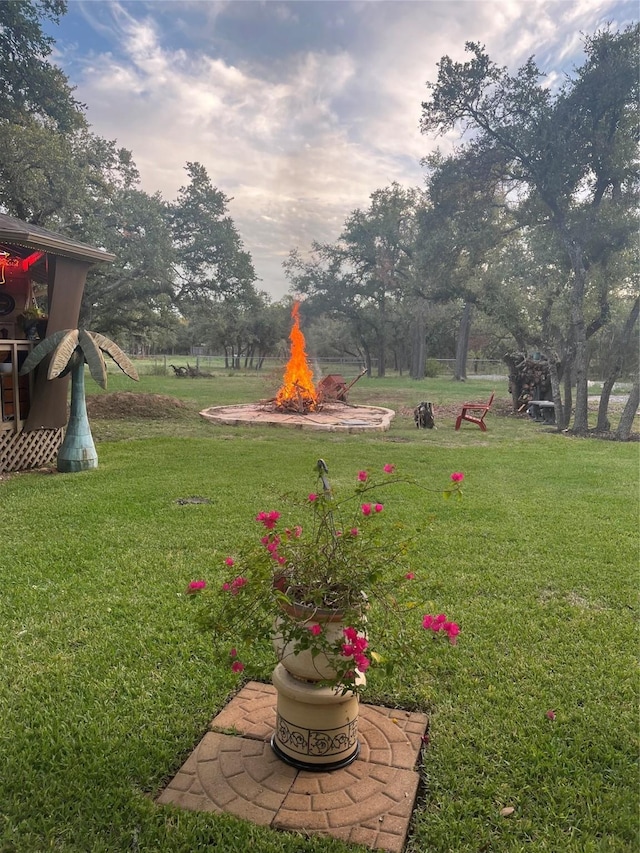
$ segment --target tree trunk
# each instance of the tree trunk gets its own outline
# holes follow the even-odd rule
[[[379,310],[380,324],[378,344],[378,359],[377,376],[382,379],[386,374],[386,336],[387,332],[386,325],[386,300],[383,294],[379,301]]]
[[[576,433],[586,435],[588,431],[588,359],[585,321],[584,316],[584,299],[587,274],[583,262],[581,247],[573,243],[569,252],[573,268],[573,283],[571,293],[570,319],[571,323],[573,355],[573,371],[575,376],[576,394],[573,429]],[[567,396],[565,393],[566,415],[571,411]],[[571,380],[570,376],[565,376],[565,387]]]
[[[423,301],[417,307],[413,327],[413,344],[411,354],[411,363],[410,374],[411,378],[416,380],[423,379],[425,375],[426,365],[426,308]]]
[[[72,368],[71,379],[71,402],[70,415],[63,443],[58,453],[57,468],[59,472],[75,472],[92,469],[98,467],[98,457],[92,437],[88,420],[86,407],[84,373],[84,359],[80,357],[77,364]]]
[[[555,412],[556,426],[558,431],[564,429],[568,420],[565,416],[560,389],[560,382],[558,374],[558,367],[556,355],[551,353],[548,359],[553,401],[555,406]]]
[[[614,344],[616,348],[616,354],[611,369],[604,382],[600,399],[596,430],[602,432],[609,432],[610,424],[608,417],[608,409],[610,396],[614,385],[622,370],[624,359],[624,352],[630,341],[633,330],[638,319],[640,304],[640,298],[636,298],[623,329],[620,341]]]
[[[570,362],[565,367],[563,379],[564,389],[564,419],[563,428],[568,428],[570,422],[573,405],[572,373],[573,367],[572,363]]]
[[[378,357],[377,376],[380,378],[384,378],[386,374],[386,353],[384,337],[382,337],[379,342],[378,353]]]
[[[628,440],[632,431],[635,416],[637,412],[640,401],[640,382],[637,378],[633,386],[616,432],[616,438],[624,441]]]
[[[371,378],[372,374],[372,365],[371,354],[366,342],[362,338],[361,344],[364,354],[364,359],[367,378]]]
[[[465,381],[467,377],[466,374],[466,364],[468,351],[471,322],[471,314],[472,308],[471,304],[467,302],[464,307],[460,323],[456,352],[456,359],[454,377],[455,381]]]

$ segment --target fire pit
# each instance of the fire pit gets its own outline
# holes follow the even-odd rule
[[[259,403],[212,407],[199,412],[203,417],[215,423],[234,426],[247,425],[263,426],[267,425],[286,426],[295,428],[355,433],[370,430],[388,430],[395,413],[392,409],[367,406],[352,406],[347,403],[347,391],[364,373],[360,375],[347,386],[341,376],[335,375],[326,378],[315,387],[305,351],[305,340],[299,324],[299,303],[295,302],[292,311],[293,324],[290,335],[291,349],[282,385],[274,398]]]
[[[200,412],[201,416],[214,423],[232,426],[263,426],[267,425],[315,430],[336,431],[351,433],[359,433],[367,431],[387,431],[396,412],[388,408],[365,406],[354,406],[338,403],[324,404],[321,410],[304,415],[277,411],[272,403],[256,403],[211,407]]]

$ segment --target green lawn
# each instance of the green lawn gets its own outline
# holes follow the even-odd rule
[[[390,404],[400,412],[388,434],[346,436],[271,429],[216,427],[197,416],[199,408],[271,396],[270,378],[221,374],[205,380],[144,375],[138,386],[110,374],[110,389],[180,396],[188,406],[163,420],[92,420],[100,468],[88,473],[16,475],[0,482],[2,541],[0,565],[0,853],[118,853],[122,851],[340,853],[357,849],[331,840],[270,831],[228,817],[184,812],[154,805],[154,796],[176,771],[237,686],[236,677],[215,667],[207,638],[196,632],[189,603],[181,594],[189,579],[211,576],[240,534],[250,533],[257,510],[275,508],[285,491],[307,492],[314,461],[322,455],[335,481],[350,480],[355,469],[392,462],[430,484],[441,484],[454,469],[466,473],[464,501],[399,502],[394,511],[422,531],[415,558],[424,600],[462,625],[458,647],[441,648],[413,672],[399,664],[392,678],[371,672],[367,701],[417,707],[431,714],[431,741],[424,755],[423,780],[408,847],[410,853],[501,851],[634,851],[638,849],[638,445],[564,437],[528,420],[499,414],[508,400],[506,382],[474,381],[461,386],[447,380],[361,380],[352,391],[353,402]],[[451,404],[465,397],[486,397],[495,386],[504,405],[488,416],[487,434],[468,424],[455,434]],[[437,431],[416,431],[409,411],[422,398],[436,402]],[[179,504],[177,498],[207,497],[211,503]],[[509,818],[499,814],[505,806],[516,809]]]

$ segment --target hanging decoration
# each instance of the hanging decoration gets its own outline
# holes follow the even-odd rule
[[[5,251],[0,251],[0,285],[5,285],[6,283],[5,269],[8,262],[9,257],[9,253]]]

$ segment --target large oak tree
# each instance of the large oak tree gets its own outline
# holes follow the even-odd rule
[[[457,129],[472,135],[462,150],[474,152],[478,158],[487,157],[501,167],[504,184],[511,191],[523,225],[550,230],[563,256],[558,262],[569,267],[567,324],[569,347],[566,369],[573,368],[576,380],[574,431],[587,431],[587,340],[605,324],[610,309],[608,288],[601,289],[606,278],[595,274],[595,268],[610,250],[623,250],[637,230],[638,163],[636,147],[639,136],[638,81],[639,29],[637,25],[615,33],[607,29],[585,39],[586,61],[555,94],[545,85],[533,58],[513,75],[494,63],[479,44],[468,43],[469,62],[458,63],[445,56],[439,64],[438,82],[430,85],[431,98],[422,105],[422,131],[444,133]],[[558,386],[554,392],[561,410]]]

